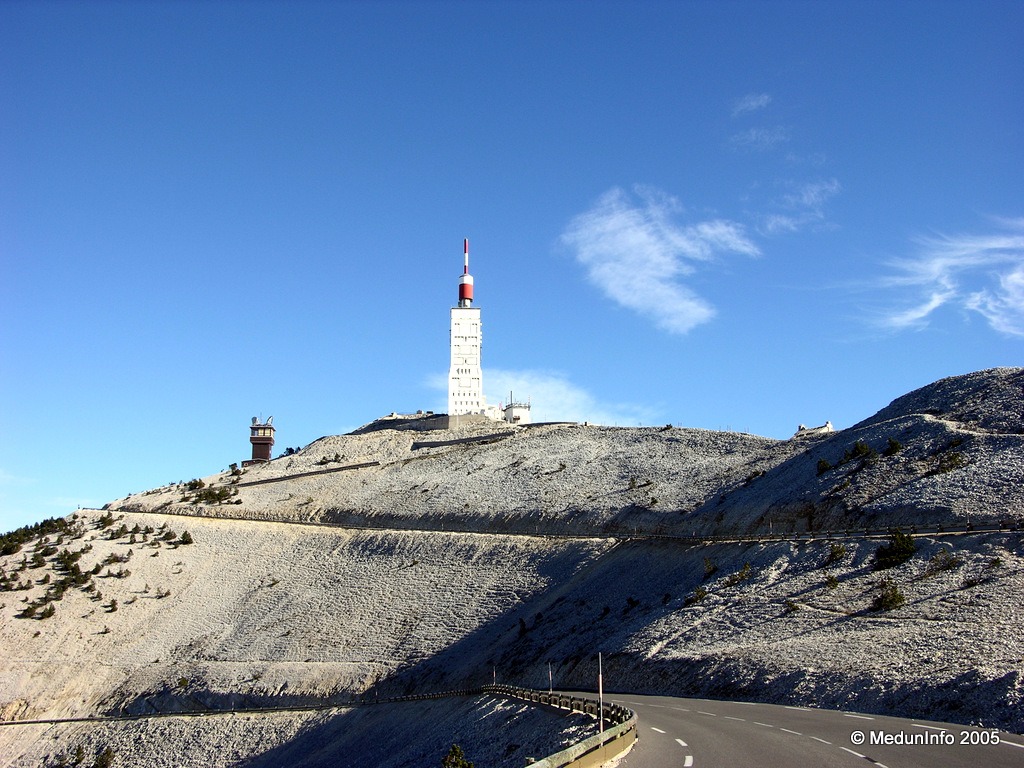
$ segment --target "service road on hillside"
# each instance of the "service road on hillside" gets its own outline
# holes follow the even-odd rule
[[[1024,736],[987,729],[921,720],[763,704],[625,694],[606,694],[606,700],[629,708],[637,713],[639,741],[619,765],[624,768],[722,768],[770,766],[821,766],[825,768],[855,768],[869,764],[891,768],[1018,768],[1024,764]]]

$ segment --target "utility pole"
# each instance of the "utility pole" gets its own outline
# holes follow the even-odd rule
[[[599,704],[599,711],[598,715],[599,727],[599,734],[603,734],[603,677],[602,656],[600,651],[599,653],[599,665],[598,682]]]
[[[549,684],[549,697],[553,691],[553,682],[551,662],[548,662]]]

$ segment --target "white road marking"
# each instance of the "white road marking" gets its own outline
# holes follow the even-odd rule
[[[691,768],[693,765],[693,755],[686,755],[684,762],[684,768]]]
[[[688,746],[686,742],[685,742],[681,739],[678,738],[674,740],[682,747],[686,747]]]
[[[717,716],[717,714],[698,710],[697,712],[704,715],[711,716]]]
[[[1020,744],[1002,739],[1001,738],[1000,743],[1020,748],[1024,748],[1024,744]]]
[[[875,718],[873,717],[861,715],[856,714],[844,713],[844,716],[851,718],[861,719],[868,720],[874,720]]]
[[[785,706],[786,709],[794,710],[799,711],[814,711],[809,708],[805,707],[791,706]]]
[[[724,719],[728,719],[737,721],[746,722],[744,718],[740,718],[731,716],[724,716]]]
[[[686,708],[676,707],[670,707],[676,711],[689,712],[692,710]]]
[[[779,730],[795,735],[800,736],[802,736],[802,733],[798,732],[788,729],[780,727]]]
[[[844,747],[840,747],[845,751],[856,756],[857,758],[867,759],[866,756],[851,749]]]
[[[825,744],[827,745],[831,745],[832,743],[818,737],[811,736],[810,738]]]
[[[666,705],[650,704],[648,705],[652,708],[666,708]]]
[[[774,728],[774,726],[770,724],[760,723],[762,722],[753,721],[755,725],[761,726],[763,727]]]
[[[651,726],[651,730],[652,730],[659,733],[664,734],[667,732],[663,730],[656,727]]]
[[[737,701],[732,703],[737,704],[753,706],[758,706],[758,703],[754,702]]]
[[[936,726],[927,725],[923,724],[913,723],[910,725],[913,727],[917,727],[936,730],[949,730],[947,729]]]

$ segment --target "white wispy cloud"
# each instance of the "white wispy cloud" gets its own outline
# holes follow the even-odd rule
[[[765,92],[760,94],[748,94],[733,101],[732,115],[734,118],[744,114],[756,111],[765,108],[771,101],[771,96]]]
[[[790,183],[791,189],[780,197],[774,204],[779,210],[761,217],[760,229],[767,235],[798,231],[810,225],[819,224],[825,220],[825,204],[842,190],[841,184],[836,178],[797,184]]]
[[[672,333],[684,333],[714,317],[715,308],[679,280],[692,272],[697,264],[710,261],[720,254],[729,252],[755,256],[760,250],[747,236],[741,224],[719,218],[685,226],[675,220],[683,211],[676,199],[650,188],[639,187],[636,201],[618,187],[606,192],[591,209],[573,218],[561,236],[561,241],[572,250],[577,261],[586,268],[588,279],[607,296],[619,304],[651,318],[657,326]]]
[[[790,137],[788,131],[779,125],[772,127],[754,127],[733,135],[730,140],[734,147],[758,150],[770,150],[788,141]]]
[[[512,370],[484,368],[483,377],[487,403],[497,405],[507,402],[511,393],[516,402],[530,401],[532,422],[563,421],[622,426],[659,423],[658,412],[649,406],[624,402],[614,403],[604,402],[584,388],[574,383],[563,372],[539,370]],[[427,377],[426,385],[439,393],[447,393],[447,374],[436,373]],[[438,412],[445,412],[446,403],[438,407]]]
[[[981,235],[943,235],[920,239],[918,255],[890,262],[893,273],[880,280],[883,288],[900,291],[907,295],[901,306],[890,308],[882,313],[880,324],[891,329],[921,328],[926,326],[935,311],[945,305],[979,313],[993,329],[1008,335],[1024,337],[1024,219],[998,220],[1005,231]]]
[[[632,403],[615,403],[603,402],[582,387],[571,382],[565,374],[553,371],[484,369],[484,381],[488,402],[497,404],[508,401],[510,392],[516,402],[531,401],[531,421],[569,421],[621,426],[656,423],[657,411],[649,407]]]

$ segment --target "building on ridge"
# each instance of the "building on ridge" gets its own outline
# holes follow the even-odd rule
[[[274,438],[275,428],[273,424],[273,415],[264,422],[260,422],[259,417],[253,417],[251,423],[250,442],[252,446],[252,459],[241,462],[243,467],[269,462],[271,458],[271,449],[275,442]]]
[[[464,242],[464,270],[459,280],[458,305],[450,309],[450,365],[448,381],[448,428],[485,420],[508,421],[515,423],[529,423],[529,405],[518,404],[515,409],[510,405],[502,408],[487,404],[483,391],[482,376],[482,328],[480,307],[473,307],[474,291],[474,280],[469,271],[469,247],[467,238]]]

